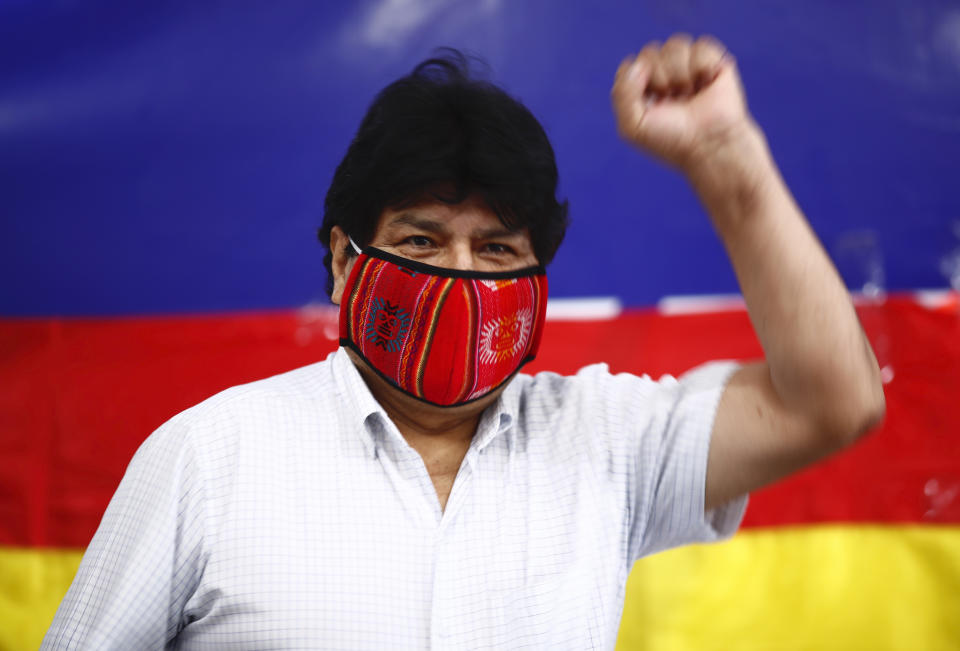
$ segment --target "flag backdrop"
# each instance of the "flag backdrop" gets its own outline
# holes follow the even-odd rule
[[[620,640],[622,649],[960,649],[960,476],[955,429],[960,417],[960,318],[955,301],[933,310],[903,296],[860,308],[872,340],[885,340],[888,414],[884,426],[855,448],[752,496],[742,532],[728,543],[672,551],[639,561],[630,577]],[[129,459],[145,435],[172,414],[221,389],[320,359],[336,347],[338,328],[334,309],[307,310],[208,317],[8,321],[0,325],[2,340],[12,347],[0,367],[4,465],[0,546],[0,648],[28,648],[37,644]],[[612,370],[674,373],[711,358],[754,358],[760,352],[744,310],[667,315],[654,311],[630,311],[609,319],[549,320],[535,369],[571,371],[596,359],[608,359]]]
[[[711,358],[755,359],[761,352],[742,307],[726,299],[661,299],[666,296],[735,293],[735,279],[702,211],[680,177],[646,160],[617,140],[607,100],[611,77],[622,56],[677,30],[716,34],[736,55],[751,106],[790,185],[848,284],[866,297],[857,308],[885,372],[886,422],[858,446],[752,496],[742,531],[727,543],[673,550],[639,562],[630,577],[619,643],[621,649],[783,649],[960,650],[960,312],[954,292],[922,293],[917,288],[960,287],[960,196],[955,189],[960,152],[960,11],[951,0],[870,3],[666,0],[640,3],[473,0],[367,0],[352,3],[54,2],[0,2],[0,512],[0,651],[36,648],[133,451],[160,422],[224,388],[317,361],[337,345],[336,313],[325,302],[322,253],[313,238],[328,181],[373,93],[441,45],[460,46],[487,59],[492,74],[541,118],[557,152],[562,195],[571,201],[572,227],[549,273],[553,301],[540,356],[529,370],[571,371],[604,360],[616,371],[673,375]]]

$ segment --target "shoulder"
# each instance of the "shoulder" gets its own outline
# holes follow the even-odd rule
[[[125,472],[124,490],[139,494],[145,491],[165,495],[188,493],[201,485],[210,512],[219,512],[214,505],[228,503],[239,477],[256,476],[257,470],[272,462],[281,467],[311,445],[322,445],[325,458],[337,449],[332,436],[325,436],[338,421],[330,405],[337,402],[329,359],[324,361],[254,382],[229,388],[174,416],[147,437],[135,453]]]
[[[332,360],[335,353],[325,360],[266,378],[226,389],[176,415],[170,422],[185,426],[207,426],[222,421],[255,418],[264,411],[272,412],[298,410],[334,401],[333,396],[336,390]]]
[[[739,367],[738,363],[729,361],[715,361],[700,365],[678,376],[666,374],[654,379],[646,374],[640,375],[622,372],[613,374],[605,362],[585,366],[572,375],[563,375],[546,371],[530,375],[522,374],[517,377],[518,388],[523,396],[545,399],[551,397],[555,399],[557,406],[562,406],[565,401],[583,398],[599,400],[616,396],[625,390],[633,398],[651,397],[658,393],[682,391],[695,391],[719,387],[725,383],[731,373]]]
[[[186,447],[198,450],[234,445],[241,436],[257,435],[272,436],[281,439],[284,431],[296,431],[307,427],[324,413],[330,414],[337,402],[337,387],[332,361],[334,353],[325,360],[260,380],[228,388],[177,414],[167,421],[144,442],[136,455],[155,454],[163,450],[181,450]]]
[[[659,387],[676,382],[672,377],[666,376],[658,382],[645,375],[637,375],[626,373],[612,374],[605,362],[582,367],[575,375],[563,375],[552,372],[540,372],[534,375],[519,375],[516,380],[517,388],[522,407],[550,411],[580,411],[588,407],[598,407],[608,403],[623,401],[631,403],[642,402],[656,393]]]
[[[706,402],[715,401],[737,364],[728,362],[712,362],[695,368],[679,377],[664,375],[657,379],[629,373],[611,373],[607,364],[593,364],[580,369],[576,374],[567,376],[549,372],[541,372],[534,375],[519,375],[516,380],[520,419],[527,424],[554,432],[561,431],[589,432],[593,435],[604,434],[617,438],[641,434],[645,431],[662,429],[678,411],[704,409]]]

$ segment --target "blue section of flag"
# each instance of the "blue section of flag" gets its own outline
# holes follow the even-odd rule
[[[373,93],[441,45],[455,45],[488,58],[497,79],[540,115],[558,153],[562,194],[571,200],[573,227],[550,272],[552,296],[616,295],[626,305],[651,304],[664,294],[735,292],[735,280],[707,221],[683,180],[641,157],[617,140],[607,98],[613,72],[623,55],[679,29],[717,34],[738,57],[751,107],[803,209],[853,285],[868,282],[879,259],[882,281],[890,289],[946,285],[941,260],[959,248],[960,194],[953,192],[960,152],[957,10],[941,0],[897,3],[851,5],[823,0],[792,3],[558,3],[541,2],[177,3],[4,3],[0,8],[0,284],[0,313],[7,315],[168,313],[296,306],[325,299],[322,251],[314,237],[327,185]]]

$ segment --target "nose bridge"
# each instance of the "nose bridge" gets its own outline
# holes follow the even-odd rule
[[[461,237],[454,237],[448,245],[446,267],[459,270],[472,270],[474,262],[473,257],[472,244],[469,238]]]

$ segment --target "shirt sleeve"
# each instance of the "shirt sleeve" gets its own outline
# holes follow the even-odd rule
[[[98,529],[85,553],[75,578],[60,606],[40,649],[161,649],[173,638],[181,625],[183,607],[196,587],[202,571],[204,527],[204,487],[199,474],[196,456],[190,443],[188,427],[176,418],[152,434],[136,453],[108,507]]]
[[[714,362],[697,368],[676,380],[667,377],[658,382],[665,396],[658,407],[667,411],[662,431],[652,432],[641,448],[642,458],[637,462],[656,480],[646,485],[649,493],[641,502],[641,518],[646,524],[639,536],[639,557],[681,545],[700,542],[715,542],[732,536],[739,526],[745,511],[748,497],[744,495],[716,508],[704,511],[707,463],[714,421],[721,396],[729,378],[738,367],[734,362]]]
[[[727,381],[739,365],[731,362],[713,362],[697,368],[678,379],[667,375],[657,381],[628,374],[611,375],[604,364],[587,367],[577,374],[576,383],[590,399],[578,401],[578,418],[589,420],[589,428],[604,441],[612,460],[609,464],[608,479],[621,490],[629,510],[626,554],[631,563],[641,557],[684,544],[715,541],[734,535],[746,508],[747,497],[743,496],[723,506],[705,512],[705,484],[708,455],[715,414]]]

